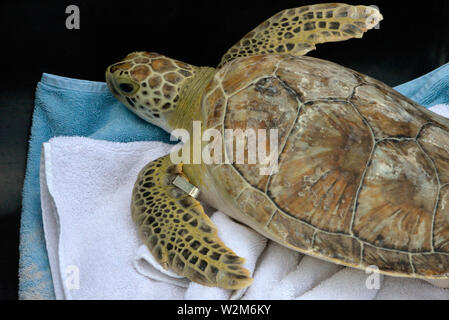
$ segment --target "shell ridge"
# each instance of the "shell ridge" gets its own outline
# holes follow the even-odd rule
[[[282,155],[287,145],[288,140],[292,133],[299,118],[300,117],[303,106],[298,93],[285,82],[282,78],[277,75],[274,76],[280,81],[282,85],[290,90],[295,94],[295,98],[297,101],[298,105],[298,109],[296,117],[291,126],[286,136],[285,135],[285,140],[282,147],[279,149],[278,160],[277,158],[278,164],[279,167],[282,163],[281,155]],[[270,186],[273,178],[274,174],[273,174],[269,176],[265,189],[265,193],[269,198],[268,192]]]
[[[371,125],[368,120],[364,117],[360,111],[354,103],[351,102],[356,93],[358,88],[366,84],[362,84],[355,86],[351,94],[347,99],[347,101],[353,108],[356,112],[362,119],[365,124],[368,128],[370,132],[372,139],[373,146],[368,160],[363,173],[362,174],[360,182],[356,192],[353,206],[353,210],[350,225],[349,231],[351,235],[358,239],[354,234],[353,230],[358,203],[359,196],[362,188],[363,188],[363,184],[368,171],[369,167],[374,155],[376,147],[376,137],[373,129]],[[353,73],[360,82],[361,80],[357,73]]]
[[[315,245],[316,238],[318,231],[319,230],[315,229],[313,234],[312,237],[311,246],[311,250],[313,250],[313,248]]]
[[[413,262],[413,256],[410,252],[408,255],[409,259],[409,263],[412,269],[413,273],[414,276],[416,274],[416,270],[414,265]]]
[[[359,265],[361,268],[364,264],[363,261],[365,245],[363,242],[359,241],[360,247],[360,261]]]
[[[359,196],[364,184],[364,181],[366,176],[375,152],[377,144],[376,143],[376,138],[373,130],[369,122],[361,113],[358,109],[355,104],[350,101],[355,93],[357,88],[355,87],[351,96],[349,97],[347,102],[351,105],[356,112],[361,118],[364,124],[368,127],[372,140],[372,149],[371,151],[363,172],[360,179],[359,185],[356,191],[353,204],[353,210],[350,225],[349,232],[354,238],[359,239],[355,235],[353,231],[355,220],[356,213],[358,205]]]
[[[435,252],[434,242],[435,236],[434,232],[435,228],[435,225],[436,217],[439,205],[441,192],[442,191],[440,177],[438,171],[438,169],[435,163],[435,162],[430,156],[424,149],[421,144],[418,140],[415,140],[420,150],[431,163],[434,170],[438,185],[438,192],[436,198],[435,204],[432,215],[431,229],[430,236],[431,237],[430,242],[432,252]]]

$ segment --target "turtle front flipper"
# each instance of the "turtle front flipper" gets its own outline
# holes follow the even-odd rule
[[[188,180],[182,170],[182,164],[173,164],[168,155],[150,163],[140,172],[133,191],[132,202],[132,217],[138,227],[140,235],[157,261],[166,269],[170,268],[178,274],[186,277],[195,282],[208,286],[215,286],[227,289],[239,289],[249,286],[252,280],[248,271],[242,266],[245,260],[234,253],[231,249],[227,248],[218,236],[216,227],[205,213],[202,206],[197,200],[174,185],[173,181],[178,177]]]
[[[320,43],[341,41],[353,38],[361,38],[364,32],[376,26],[383,18],[379,11],[373,7],[361,6],[354,6],[337,3],[329,3],[306,6],[282,11],[264,22],[248,34],[228,51],[223,57],[219,67],[236,58],[262,54],[288,54],[302,56],[315,49],[315,45]]]

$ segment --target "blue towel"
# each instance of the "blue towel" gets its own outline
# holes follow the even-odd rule
[[[98,139],[121,142],[140,141],[150,141],[155,140],[169,142],[169,135],[160,129],[141,120],[130,112],[109,93],[105,83],[64,78],[45,73],[37,87],[34,113],[23,194],[23,203],[20,236],[19,299],[54,299],[53,285],[45,245],[42,222],[40,201],[39,170],[41,144],[56,136],[85,136]],[[443,103],[449,103],[449,63],[429,74],[395,88],[417,102],[427,107]]]
[[[395,87],[397,91],[410,98],[420,104],[428,108],[438,104],[449,104],[449,63],[448,63],[428,74],[399,86]]]

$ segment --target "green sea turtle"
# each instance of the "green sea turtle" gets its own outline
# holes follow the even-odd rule
[[[315,48],[315,44],[359,38],[383,18],[375,8],[342,4],[319,4],[282,11],[250,32],[224,55],[218,68],[196,67],[152,52],[135,52],[108,68],[106,74],[107,83],[114,95],[138,116],[168,131],[181,128],[192,134],[194,121],[200,121],[202,131],[213,128],[222,133],[228,129],[277,129],[279,146],[277,153],[278,171],[270,175],[260,175],[261,164],[238,164],[227,158],[229,151],[224,148],[225,161],[221,163],[173,163],[169,155],[149,163],[139,174],[132,195],[132,215],[141,236],[158,262],[179,274],[204,285],[235,289],[251,285],[251,276],[243,266],[244,259],[238,256],[219,239],[216,229],[195,197],[181,190],[176,182],[196,186],[201,192],[202,200],[267,237],[291,249],[332,262],[359,269],[374,265],[384,274],[401,277],[433,279],[449,279],[449,121],[427,110],[377,80],[330,62],[302,56]],[[193,154],[194,143],[188,142]],[[244,147],[249,150],[248,138]]]

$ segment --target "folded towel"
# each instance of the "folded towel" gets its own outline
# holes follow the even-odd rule
[[[131,192],[139,171],[150,161],[154,160],[168,153],[173,146],[159,142],[114,143],[79,137],[61,137],[52,139],[43,145],[41,172],[41,198],[45,236],[52,275],[57,299],[219,299],[240,298],[245,290],[233,292],[218,288],[209,288],[187,281],[160,267],[139,240],[130,213]],[[216,212],[211,218],[219,227],[219,234],[227,245],[235,249],[236,253],[247,258],[245,266],[250,270],[254,270],[257,260],[266,244],[266,239],[252,230],[233,221],[222,213]]]
[[[133,270],[132,261],[140,244],[137,238],[130,215],[129,199],[138,172],[146,163],[167,153],[170,146],[161,142],[141,143],[130,143],[128,149],[122,149],[119,144],[82,138],[60,137],[51,140],[43,145],[41,175],[45,183],[41,183],[41,197],[45,235],[55,292],[57,299],[122,299],[128,297],[136,299],[157,299],[169,294],[175,298],[182,297],[181,290],[159,281],[154,281],[148,287],[148,281]]]
[[[429,107],[441,104],[447,104],[449,101],[449,64],[446,64],[426,75],[394,88],[399,92],[424,106]]]
[[[169,135],[157,128],[139,119],[124,108],[109,92],[105,83],[101,83],[82,80],[71,79],[45,74],[37,87],[34,112],[29,145],[27,166],[23,192],[20,236],[19,299],[50,299],[55,298],[43,232],[39,184],[39,166],[41,151],[41,144],[56,136],[83,136],[112,141],[128,142],[133,141],[169,141]],[[449,99],[449,63],[425,76],[396,88],[400,92],[407,95],[412,99],[428,107],[440,103],[447,103]]]

